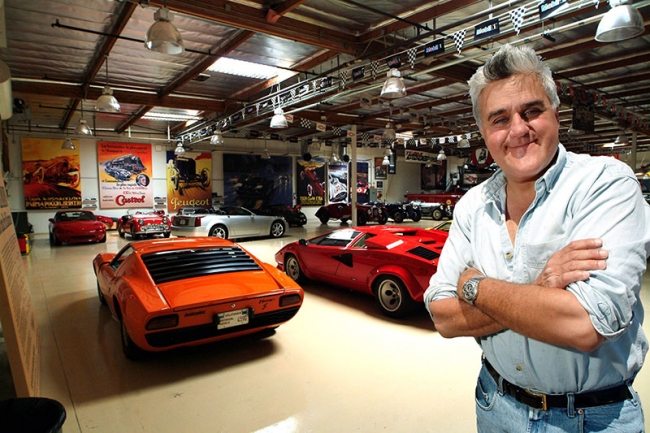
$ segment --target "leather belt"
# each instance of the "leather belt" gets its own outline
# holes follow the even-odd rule
[[[532,408],[545,411],[550,407],[568,407],[568,396],[565,394],[545,394],[539,393],[525,389],[511,383],[503,378],[501,384],[503,392],[510,395],[520,402],[527,405]],[[574,394],[574,407],[579,408],[591,407],[610,404],[620,402],[632,397],[629,388],[624,384],[611,388],[600,390]],[[485,358],[484,362],[487,370],[499,386],[501,376]]]

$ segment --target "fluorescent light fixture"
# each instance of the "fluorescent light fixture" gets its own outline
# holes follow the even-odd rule
[[[145,40],[145,47],[150,50],[166,54],[176,55],[183,53],[184,47],[182,38],[178,30],[171,22],[174,18],[174,14],[166,8],[163,7],[154,13],[155,23],[151,26],[147,32]]]
[[[224,57],[221,57],[212,64],[207,70],[209,71],[232,75],[258,79],[262,80],[266,80],[283,75],[283,70],[275,67],[266,65]]]
[[[141,118],[149,120],[166,121],[176,121],[180,122],[195,121],[200,119],[198,116],[198,110],[179,110],[176,112],[164,112],[150,111]]]
[[[633,38],[641,35],[644,31],[643,19],[639,11],[630,5],[633,2],[629,0],[609,0],[609,4],[612,9],[607,12],[602,18],[598,26],[596,33],[595,40],[599,42],[615,42]]]

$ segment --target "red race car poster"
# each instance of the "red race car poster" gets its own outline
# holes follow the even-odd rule
[[[97,145],[100,200],[99,204],[101,209],[130,208],[154,208],[152,177],[152,152],[150,144],[107,142],[100,141]]]
[[[71,150],[61,148],[62,139],[55,139],[23,138],[21,142],[22,150],[25,209],[62,209],[81,208],[81,189],[80,160],[77,140],[73,140],[76,148]]]

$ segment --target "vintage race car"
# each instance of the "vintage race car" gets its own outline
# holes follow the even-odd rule
[[[258,209],[251,209],[255,214],[260,215],[279,216],[283,217],[290,226],[303,227],[307,222],[307,217],[301,210],[301,205],[288,206],[286,205],[272,205],[268,206],[265,206]]]
[[[414,203],[386,203],[382,205],[385,206],[387,210],[389,218],[394,220],[394,222],[399,223],[403,222],[405,218],[406,219],[410,219],[415,222],[420,221],[422,217],[422,213],[418,204]]]
[[[157,210],[146,213],[138,211],[133,215],[128,213],[120,218],[118,222],[118,233],[120,237],[125,237],[127,233],[134,239],[149,237],[156,235],[162,235],[166,238],[170,237],[171,233],[171,218],[165,214],[164,210]]]
[[[370,222],[375,222],[379,224],[385,224],[388,219],[388,213],[386,208],[381,204],[363,204],[357,203],[357,225],[362,226]],[[340,203],[331,203],[331,204],[320,207],[314,215],[325,225],[331,219],[339,219],[344,223],[351,219],[352,215],[352,209],[350,204]]]
[[[279,238],[285,234],[287,227],[287,222],[280,216],[257,215],[248,209],[238,206],[224,206],[220,205],[211,209],[187,215],[183,212],[174,216],[171,231],[174,236],[208,236],[229,239],[268,236]]]
[[[157,352],[185,346],[192,346],[245,335],[279,326],[295,316],[302,304],[304,293],[300,286],[272,265],[260,261],[238,245],[227,240],[212,238],[184,238],[147,240],[129,243],[116,253],[101,253],[93,259],[93,268],[96,276],[99,301],[108,307],[114,319],[120,323],[122,348],[127,358],[137,358],[147,352]]]
[[[447,232],[399,226],[365,226],[367,227],[343,228],[306,240],[302,239],[285,246],[274,255],[279,269],[285,271],[292,279],[299,283],[306,279],[321,281],[329,284],[373,295],[381,311],[389,317],[399,318],[411,313],[418,304],[423,301],[423,295],[429,284],[430,277],[437,271],[438,260],[443,246],[448,236]]]
[[[58,211],[53,218],[49,218],[49,241],[51,245],[59,246],[63,243],[93,243],[106,242],[106,228],[105,224],[98,220],[93,212],[81,210],[70,210],[68,211]]]

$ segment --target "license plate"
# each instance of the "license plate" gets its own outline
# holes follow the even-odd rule
[[[179,225],[187,225],[187,220],[183,219],[181,219],[177,222],[179,222]]]
[[[248,309],[243,309],[222,313],[218,313],[219,322],[217,326],[218,329],[223,329],[236,326],[244,325],[249,323],[249,318]]]

